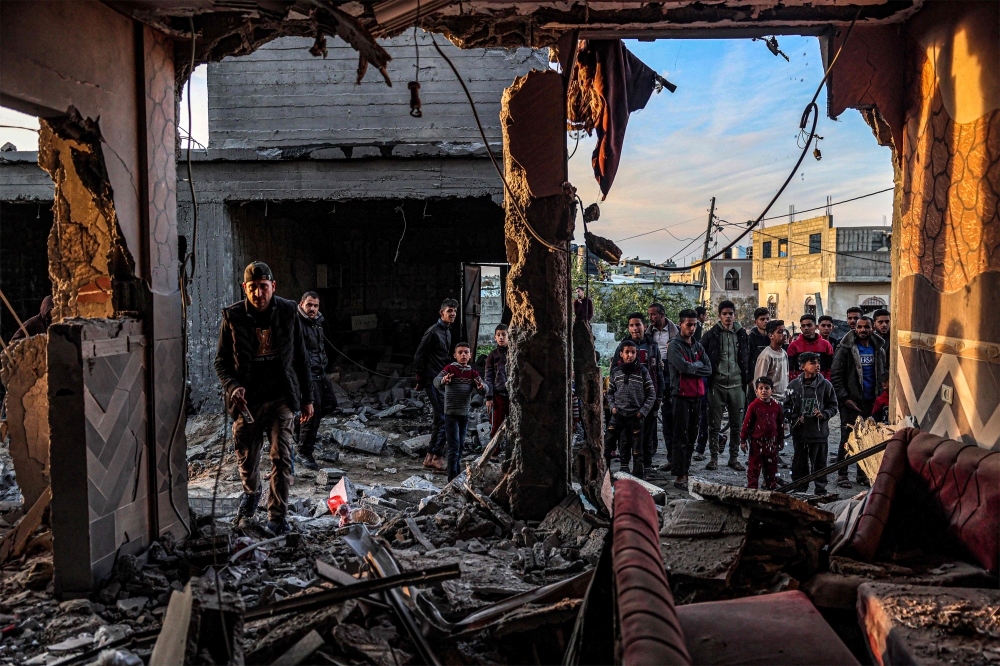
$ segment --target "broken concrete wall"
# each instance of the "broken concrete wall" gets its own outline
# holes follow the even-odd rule
[[[37,335],[14,343],[8,349],[10,356],[4,353],[0,359],[0,378],[7,390],[7,417],[10,439],[10,451],[25,507],[30,508],[49,485],[49,441],[47,359],[46,354],[47,336]]]
[[[514,449],[508,487],[512,512],[517,518],[540,519],[565,496],[569,482],[569,433],[570,339],[568,321],[571,258],[568,243],[575,223],[570,213],[574,201],[561,190],[565,177],[565,125],[562,78],[552,71],[544,73],[534,72],[519,78],[504,92],[501,118],[504,128],[504,170],[511,190],[507,200],[506,235],[508,262],[508,305],[512,311],[508,380],[511,402],[507,425]],[[527,225],[551,246],[542,245]]]
[[[313,39],[289,36],[266,44],[252,54],[208,64],[209,125],[212,148],[266,149],[305,146],[443,144],[454,146],[483,143],[462,89],[450,68],[433,47],[430,34],[416,30],[421,70],[417,73],[413,31],[379,42],[393,58],[386,68],[395,85],[388,88],[377,71],[370,71],[360,85],[354,85],[359,54],[342,39],[328,41],[328,58],[315,58],[309,54]],[[501,92],[517,76],[548,68],[548,52],[544,49],[460,49],[438,34],[435,38],[469,85],[490,143],[499,151],[501,135],[499,119]],[[406,82],[416,78],[421,85],[422,117],[411,117]]]

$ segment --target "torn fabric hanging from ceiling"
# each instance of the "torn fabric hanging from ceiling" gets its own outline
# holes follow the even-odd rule
[[[594,173],[602,192],[602,200],[607,196],[617,172],[629,116],[633,112],[644,108],[655,89],[657,93],[665,87],[672,92],[677,88],[649,67],[628,50],[621,40],[583,40],[581,44],[576,64],[570,78],[567,107],[568,120],[571,129],[584,130],[590,135],[596,129],[597,143],[592,158]]]

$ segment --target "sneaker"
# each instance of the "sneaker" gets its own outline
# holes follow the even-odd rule
[[[705,454],[697,453],[693,455],[693,460],[696,461],[704,461],[706,458]]]
[[[248,517],[253,517],[253,516],[257,509],[261,498],[261,494],[259,491],[252,494],[244,494],[240,503],[237,514],[237,518]]]
[[[276,520],[269,520],[265,528],[267,531],[275,536],[280,536],[289,532],[290,528],[289,524],[283,519]]]
[[[306,468],[314,471],[319,469],[319,464],[315,460],[312,454],[305,454],[301,453],[296,456],[296,460]]]
[[[706,470],[716,470],[718,467],[718,463],[717,458],[713,457],[705,467]]]
[[[746,467],[735,458],[730,458],[727,466],[734,470],[739,472],[746,471]]]

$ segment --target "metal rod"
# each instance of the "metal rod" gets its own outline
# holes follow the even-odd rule
[[[31,336],[30,335],[16,312],[1,289],[0,290],[0,297],[6,305],[17,322],[21,330],[24,334],[26,338]]]
[[[849,466],[874,454],[885,450],[890,440],[886,440],[861,452],[820,470],[812,474],[808,475],[776,489],[776,492],[786,493],[800,486],[805,485],[816,479]]]
[[[332,604],[378,592],[383,592],[402,586],[437,583],[461,577],[460,566],[457,563],[360,582],[347,587],[295,597],[261,607],[249,609],[244,616],[245,621],[252,621],[295,611],[303,612],[325,607]]]

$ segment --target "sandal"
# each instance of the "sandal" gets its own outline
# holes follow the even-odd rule
[[[837,483],[838,487],[847,489],[851,489],[852,485],[850,481],[846,478],[841,478]]]
[[[674,487],[683,490],[688,490],[688,481],[687,477],[681,477],[673,482]]]

